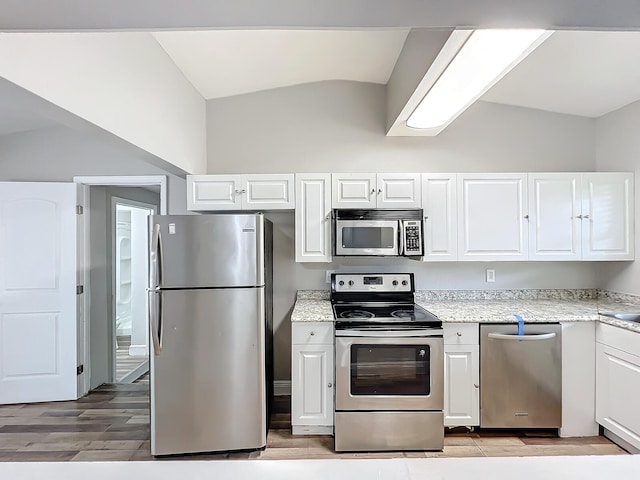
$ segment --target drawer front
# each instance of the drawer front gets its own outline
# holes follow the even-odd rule
[[[333,322],[297,322],[292,324],[292,344],[302,345],[313,344],[334,344]]]
[[[444,337],[444,345],[475,345],[479,343],[478,323],[443,323]]]

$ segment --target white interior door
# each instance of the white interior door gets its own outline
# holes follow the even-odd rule
[[[72,183],[40,183],[0,182],[0,404],[77,399],[76,365],[77,336],[76,305],[76,185]]]

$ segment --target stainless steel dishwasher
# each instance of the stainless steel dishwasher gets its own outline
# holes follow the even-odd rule
[[[481,324],[480,328],[481,404],[481,415],[480,426],[484,428],[561,428],[561,412],[562,394],[561,353],[561,324],[525,324],[523,335],[518,335],[518,324]]]

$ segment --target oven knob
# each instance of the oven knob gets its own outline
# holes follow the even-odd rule
[[[354,285],[354,281],[353,280],[349,280],[349,283],[348,281],[349,286],[353,286]]]
[[[397,280],[393,280],[392,283],[393,286],[397,286],[398,285],[398,281]]]
[[[408,285],[408,283],[405,279],[404,281],[403,279],[402,284],[404,286]]]
[[[344,281],[341,280],[338,282],[339,286],[343,286],[344,285]]]

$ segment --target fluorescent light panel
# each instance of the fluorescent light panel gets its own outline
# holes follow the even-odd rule
[[[553,32],[542,30],[525,29],[513,30],[490,30],[475,30],[451,62],[407,120],[407,126],[420,129],[435,128],[445,126],[461,113],[514,67],[549,36]]]

